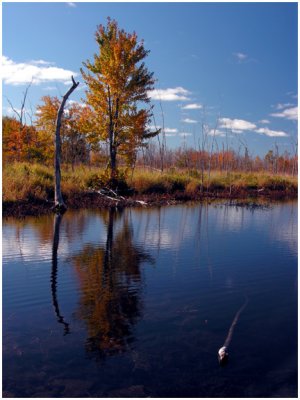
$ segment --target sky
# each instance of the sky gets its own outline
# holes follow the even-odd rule
[[[2,115],[13,115],[9,102],[18,110],[29,82],[33,81],[28,92],[26,107],[30,115],[45,95],[61,97],[70,86],[71,74],[81,83],[71,96],[72,101],[83,102],[85,97],[85,87],[80,71],[83,62],[93,58],[93,54],[99,51],[94,36],[97,26],[106,23],[108,16],[117,20],[119,27],[131,33],[135,30],[139,39],[143,39],[145,48],[151,51],[144,62],[156,79],[155,90],[149,94],[153,105],[156,125],[165,128],[167,147],[174,148],[181,146],[198,147],[203,141],[203,127],[208,135],[220,148],[230,146],[243,153],[246,146],[252,156],[262,156],[277,145],[281,154],[285,151],[292,153],[297,139],[298,115],[298,74],[297,70],[298,50],[298,6],[297,2],[271,3],[91,3],[84,2],[38,3],[15,3],[3,2],[2,10]]]

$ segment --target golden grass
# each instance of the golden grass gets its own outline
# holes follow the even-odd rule
[[[53,199],[54,195],[54,173],[53,168],[37,164],[21,163],[15,163],[11,164],[3,165],[2,178],[2,183],[3,201],[30,200],[35,198],[43,200],[48,199]],[[87,190],[87,182],[92,174],[95,174],[96,170],[83,167],[77,167],[73,173],[70,169],[62,168],[62,190],[63,194],[69,196],[73,194]]]
[[[274,190],[297,190],[297,177],[273,175],[266,172],[244,173],[246,172],[233,172],[229,173],[217,171],[212,171],[210,175],[204,174],[203,188],[199,171],[176,170],[172,169],[162,173],[158,171],[152,171],[136,168],[132,176],[127,176],[127,183],[137,194],[162,193],[173,193],[177,191],[183,192],[191,196],[200,192],[200,190],[212,192],[233,189],[237,191],[240,190],[265,189]],[[37,164],[21,163],[8,164],[3,166],[2,183],[3,181],[3,201],[12,201],[37,199],[46,200],[44,199],[52,200],[54,195],[54,175],[53,168]],[[92,187],[101,187],[101,177],[103,177],[104,171],[99,169],[80,166],[75,168],[74,173],[70,169],[62,168],[62,189],[63,195],[68,197],[81,192],[88,190]]]

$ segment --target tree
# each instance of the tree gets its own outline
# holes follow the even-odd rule
[[[273,169],[274,164],[275,160],[275,156],[274,155],[273,150],[269,150],[267,154],[266,154],[264,158],[267,165],[266,167],[272,172],[274,172]]]
[[[46,158],[53,160],[54,154],[54,137],[56,118],[60,103],[59,99],[56,97],[47,96],[43,96],[41,100],[41,104],[37,106],[36,117],[36,121],[35,125],[44,141],[47,145],[46,152]],[[63,128],[61,134],[63,137]]]
[[[152,108],[148,109],[138,108],[138,102],[149,103],[148,91],[153,89],[154,82],[153,74],[148,71],[143,61],[149,52],[144,49],[143,41],[139,41],[135,32],[131,34],[119,29],[116,21],[108,18],[107,26],[100,25],[95,34],[96,41],[99,47],[99,54],[95,54],[93,62],[88,61],[83,64],[88,71],[80,70],[88,88],[86,92],[87,102],[93,109],[96,114],[94,131],[98,133],[99,139],[108,143],[109,147],[109,165],[111,182],[115,181],[117,177],[117,157],[120,149],[122,154],[132,159],[132,151],[143,145],[144,141],[158,134],[159,130],[152,132],[147,128],[151,120]]]
[[[27,86],[25,91],[23,94],[23,98],[21,104],[21,109],[19,110],[16,109],[8,98],[7,99],[7,100],[10,105],[12,110],[16,116],[18,120],[19,124],[19,133],[20,134],[16,135],[18,139],[17,142],[18,142],[16,147],[17,161],[21,161],[22,143],[22,137],[24,134],[24,121],[26,124],[26,111],[25,106],[28,93],[28,91],[32,83],[31,81]]]
[[[99,147],[97,136],[93,131],[93,122],[94,114],[91,109],[87,105],[74,102],[69,102],[64,111],[63,117],[61,121],[61,129],[60,133],[61,139],[62,163],[72,164],[72,171],[76,162],[81,162],[86,163],[89,159],[89,153],[91,150],[98,151]],[[47,151],[53,155],[54,149],[54,134],[57,115],[60,103],[58,97],[43,96],[41,105],[38,104],[36,116],[37,116],[36,125],[41,135],[46,139],[50,140]]]
[[[39,131],[36,130],[34,126],[29,126],[24,124],[20,128],[20,122],[14,117],[3,116],[2,121],[2,129],[3,161],[5,162],[26,161],[31,162],[35,161],[39,162],[43,162],[47,161],[46,155],[47,145],[44,140]]]
[[[23,134],[24,130],[20,126],[20,122],[15,118],[5,116],[2,119],[2,135],[3,157],[3,161],[7,162],[16,161],[20,161],[21,157],[23,138]]]
[[[59,107],[57,115],[55,133],[55,159],[54,163],[55,171],[55,200],[54,198],[55,204],[55,209],[59,212],[63,211],[67,208],[64,202],[61,191],[61,172],[60,168],[61,160],[61,138],[60,136],[61,122],[63,115],[65,104],[69,97],[79,84],[79,82],[76,83],[72,75],[72,85],[70,89],[66,92]]]

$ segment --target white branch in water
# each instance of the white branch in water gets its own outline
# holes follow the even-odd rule
[[[246,306],[247,306],[248,302],[248,297],[245,297],[245,301],[241,308],[238,311],[235,316],[228,332],[228,334],[225,341],[224,346],[226,348],[228,348],[231,341],[234,329],[235,326],[238,320],[240,315]]]
[[[247,305],[248,303],[248,298],[245,294],[245,301],[244,303],[237,312],[232,322],[226,338],[223,346],[219,349],[218,354],[218,355],[220,362],[225,362],[225,361],[228,356],[228,352],[227,350],[231,341],[235,325],[236,325],[240,316],[240,315]]]
[[[147,205],[147,203],[143,201],[139,200],[135,200],[135,202],[140,204],[143,205]]]

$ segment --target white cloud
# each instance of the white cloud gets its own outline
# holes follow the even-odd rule
[[[240,133],[243,131],[248,130],[252,130],[256,128],[255,124],[245,120],[236,119],[224,118],[220,118],[219,121],[219,127],[222,128],[228,128],[232,130],[232,131],[236,133]]]
[[[268,128],[260,128],[255,131],[258,133],[260,133],[270,137],[286,137],[289,135],[283,131],[275,131]]]
[[[29,83],[32,81],[33,84],[38,84],[52,82],[61,82],[68,85],[71,81],[70,80],[72,74],[75,78],[78,74],[72,71],[57,67],[51,65],[52,63],[41,60],[19,63],[15,62],[6,56],[2,56],[2,77],[4,84],[11,85],[24,85]]]
[[[67,2],[67,4],[69,7],[73,7],[73,8],[77,7],[77,4],[73,2]]]
[[[193,104],[188,104],[182,107],[182,109],[192,110],[193,109],[202,109],[203,106],[201,104],[195,103],[191,103]]]
[[[84,103],[73,100],[68,100],[67,102],[67,106],[70,106],[68,107],[75,105],[80,106],[78,107],[85,108],[86,106],[86,104]]]
[[[161,128],[160,126],[151,125],[147,125],[147,129],[152,130],[157,130]]]
[[[291,103],[279,103],[274,107],[278,110],[281,110],[285,108],[287,108],[293,106],[293,104]]]
[[[152,100],[171,101],[186,101],[190,100],[187,96],[191,93],[187,90],[181,87],[177,87],[175,88],[159,89],[155,89],[151,91],[148,91],[148,95]]]
[[[258,122],[264,124],[268,124],[271,122],[267,119],[263,119]]]
[[[182,122],[192,124],[199,122],[198,121],[193,119],[187,118],[186,118],[182,120]]]
[[[236,52],[238,53],[233,53],[233,54],[236,58],[239,61],[237,62],[242,62],[246,60],[248,58],[248,54],[247,56],[246,54],[241,52]]]
[[[180,135],[178,136],[183,137],[192,136],[192,133],[188,132],[182,132],[178,134]]]
[[[43,87],[42,90],[47,91],[53,91],[58,90],[58,88],[54,86],[45,86],[47,87]]]
[[[168,137],[177,137],[178,136],[177,133],[166,133],[165,136]]]
[[[220,130],[216,129],[211,129],[208,131],[208,135],[211,136],[215,136],[224,137],[226,136],[224,132]]]
[[[5,114],[12,116],[16,116],[16,113],[21,114],[21,109],[16,107],[14,107],[15,111],[10,107],[4,107],[3,110]],[[25,109],[22,111],[26,113],[28,111]]]
[[[41,60],[33,60],[29,61],[29,64],[38,65],[43,65],[47,66],[54,65],[56,64],[53,62],[51,62],[40,59]]]
[[[173,133],[177,134],[178,133],[178,129],[174,128],[165,127],[164,130],[164,131],[166,134],[166,136],[174,136],[172,135],[167,135],[170,134],[175,134]],[[149,125],[148,124],[147,129],[151,130],[149,131],[154,131],[158,129],[162,129],[162,127],[161,126]]]
[[[293,120],[297,121],[298,119],[298,107],[296,106],[297,107],[288,108],[280,112],[276,113],[269,114],[271,115],[269,116],[284,118],[291,120]]]
[[[169,128],[167,127],[164,129],[165,133],[177,133],[178,131],[178,129],[174,128]]]

